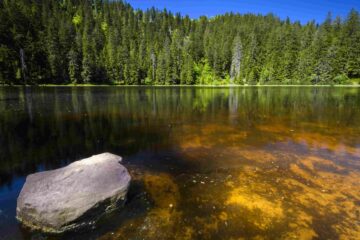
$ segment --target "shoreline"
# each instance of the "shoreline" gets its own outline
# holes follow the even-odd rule
[[[156,87],[160,88],[173,87],[198,87],[221,88],[250,88],[273,87],[327,87],[335,87],[356,88],[360,87],[360,84],[336,85],[280,85],[282,84],[276,85],[221,85],[123,85],[101,84],[63,84],[65,85],[57,84],[50,84],[28,85],[10,85],[2,84],[4,85],[0,85],[0,87],[35,87],[33,88],[40,87]]]

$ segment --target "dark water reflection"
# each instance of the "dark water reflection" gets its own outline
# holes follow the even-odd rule
[[[9,239],[223,239],[360,239],[360,88],[236,88],[134,88],[101,87],[79,88],[50,88],[0,88],[0,238]],[[18,225],[14,217],[17,196],[28,173],[57,168],[78,159],[106,151],[123,156],[125,165],[129,168],[134,180],[125,209],[106,218],[91,230],[59,236],[48,236],[30,232]]]

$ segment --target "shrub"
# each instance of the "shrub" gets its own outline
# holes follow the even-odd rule
[[[349,79],[347,75],[345,74],[339,74],[341,75],[337,75],[333,80],[334,83],[337,84],[344,84],[349,83]]]

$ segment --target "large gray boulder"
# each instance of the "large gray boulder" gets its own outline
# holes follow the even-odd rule
[[[121,157],[108,153],[103,153],[92,157],[75,162],[65,167],[59,169],[32,174],[28,176],[19,196],[17,202],[17,219],[25,225],[35,230],[40,230],[45,232],[58,233],[93,224],[105,213],[112,211],[123,205],[125,201],[131,178],[126,168],[120,164]]]

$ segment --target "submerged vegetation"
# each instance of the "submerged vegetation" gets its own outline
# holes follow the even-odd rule
[[[313,21],[303,25],[290,19],[282,20],[271,14],[265,16],[249,14],[242,15],[231,13],[211,18],[203,17],[195,19],[152,8],[146,11],[135,10],[127,3],[120,1],[81,0],[2,0],[0,6],[0,83],[11,84],[89,84],[160,85],[181,84],[185,85],[202,84],[247,84],[251,85],[266,84],[358,84],[360,75],[360,18],[357,10],[352,10],[344,20],[339,17],[333,19],[330,13],[323,23],[319,25]]]

